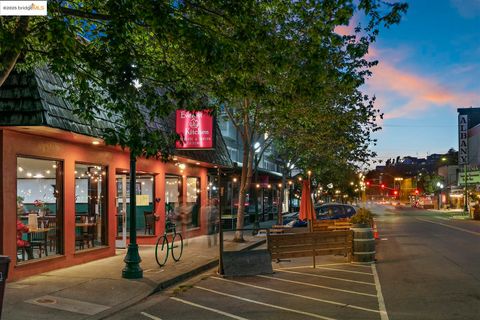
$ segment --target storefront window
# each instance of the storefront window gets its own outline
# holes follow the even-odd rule
[[[165,180],[165,202],[166,222],[168,221],[175,222],[178,218],[179,213],[179,209],[182,203],[182,185],[181,180],[182,182],[181,176],[171,175],[166,175]]]
[[[187,177],[186,181],[187,201],[187,207],[189,211],[190,218],[188,222],[189,226],[194,227],[199,227],[200,203],[200,178],[196,177]]]
[[[17,157],[17,219],[16,226],[17,262],[35,259],[42,259],[46,257],[63,253],[63,162],[52,160],[45,160],[23,157]]]
[[[135,191],[136,197],[136,230],[138,235],[155,235],[155,220],[154,175],[150,174],[138,173],[136,175]],[[123,228],[121,212],[125,211],[127,224],[126,230],[129,230],[130,222],[130,181],[128,173],[117,174],[116,180],[117,188],[117,237],[122,237]]]
[[[75,168],[75,244],[76,250],[83,250],[100,246],[107,245],[107,211],[106,213],[107,178],[106,167],[101,165],[76,163]]]

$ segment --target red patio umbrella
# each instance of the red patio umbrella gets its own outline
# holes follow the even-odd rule
[[[311,228],[311,222],[316,219],[316,217],[311,197],[310,187],[310,183],[308,180],[304,180],[303,183],[302,188],[302,192],[300,204],[299,217],[300,220],[308,220],[309,222],[309,228]]]

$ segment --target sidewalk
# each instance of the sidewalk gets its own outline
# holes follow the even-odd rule
[[[126,280],[121,277],[122,271],[125,265],[123,261],[126,250],[117,250],[116,256],[76,266],[48,272],[7,284],[3,306],[2,320],[24,319],[51,319],[102,319],[134,304],[155,292],[212,268],[218,265],[218,258],[219,250],[218,245],[208,245],[208,236],[202,236],[184,241],[184,250],[181,260],[176,263],[170,257],[165,267],[159,268],[154,258],[154,246],[140,246],[141,266],[144,271],[144,279],[134,280]],[[251,232],[244,232],[245,243],[233,243],[233,232],[224,232],[224,251],[248,250],[265,243],[265,237],[252,237]]]
[[[435,213],[440,214],[450,219],[463,220],[473,220],[470,215],[464,214],[464,213],[463,209],[427,209],[427,211]]]

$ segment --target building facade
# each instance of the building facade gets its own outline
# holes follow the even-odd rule
[[[129,153],[116,146],[108,146],[99,138],[103,129],[117,126],[116,120],[100,112],[92,123],[87,123],[76,116],[71,105],[54,91],[62,85],[57,78],[44,68],[27,73],[12,73],[0,90],[0,160],[2,171],[0,182],[0,253],[12,257],[9,278],[13,280],[54,269],[70,266],[114,255],[116,247],[125,247],[128,242],[129,210],[129,174],[130,160]],[[172,162],[164,163],[158,160],[141,158],[137,160],[137,177],[135,186],[137,219],[137,243],[142,244],[154,244],[158,235],[163,234],[167,219],[178,221],[179,214],[185,214],[189,237],[207,233],[207,207],[209,198],[219,196],[214,192],[216,168],[228,167],[232,165],[218,126],[216,125],[216,149],[207,151],[178,151]],[[173,129],[174,115],[161,125]]]
[[[285,189],[282,183],[282,175],[280,167],[274,159],[274,151],[272,147],[268,147],[262,155],[256,154],[254,159],[258,160],[258,166],[257,171],[252,178],[251,186],[248,191],[245,210],[246,218],[245,224],[255,221],[255,211],[258,210],[260,220],[273,219],[278,213],[280,194]],[[226,200],[224,204],[224,217],[231,217],[231,223],[225,225],[227,228],[233,226],[236,220],[236,215],[238,208],[239,178],[240,178],[243,158],[243,147],[241,137],[232,122],[223,117],[219,117],[219,125],[226,144],[231,159],[236,165],[237,169],[230,173],[226,186],[227,194]],[[264,143],[262,138],[258,143]],[[288,195],[283,199],[288,199]]]

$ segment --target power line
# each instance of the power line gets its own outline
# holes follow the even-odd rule
[[[393,127],[404,128],[402,127],[408,128],[412,127],[413,128],[419,128],[432,127],[436,127],[440,128],[445,127],[457,127],[457,125],[413,125],[401,124],[397,125],[393,124],[394,125],[378,125],[381,127]]]

